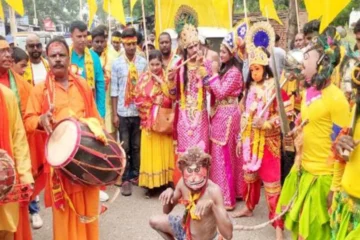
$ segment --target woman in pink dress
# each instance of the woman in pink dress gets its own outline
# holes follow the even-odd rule
[[[233,33],[230,33],[223,41],[220,48],[220,56],[221,64],[220,73],[217,75],[217,64],[213,64],[213,75],[209,81],[209,85],[212,96],[212,107],[210,116],[211,122],[210,132],[212,164],[210,172],[210,179],[220,186],[224,199],[225,207],[229,210],[233,210],[236,205],[236,198],[242,197],[243,180],[242,159],[236,156],[236,149],[237,139],[240,129],[240,111],[238,105],[238,98],[242,91],[243,87],[242,75],[241,73],[242,65],[235,56],[235,46]]]

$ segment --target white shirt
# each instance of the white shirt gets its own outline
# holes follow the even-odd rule
[[[34,85],[36,85],[40,83],[45,81],[46,79],[47,72],[45,66],[42,61],[41,62],[37,64],[31,63],[32,70],[33,74],[33,79]]]
[[[274,51],[276,66],[276,70],[278,74],[278,75],[280,78],[285,64],[286,51],[279,47],[274,47]],[[273,64],[272,59],[270,59],[270,66],[273,71],[275,71]]]

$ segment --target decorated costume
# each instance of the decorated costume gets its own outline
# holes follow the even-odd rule
[[[136,94],[135,103],[138,109],[141,120],[141,127],[142,131],[141,136],[140,163],[139,186],[145,187],[150,189],[168,184],[169,182],[173,182],[173,174],[175,161],[173,141],[171,133],[162,133],[154,131],[153,127],[160,113],[160,109],[164,109],[171,110],[176,93],[175,86],[169,88],[166,82],[164,70],[158,77],[164,82],[160,85],[149,72],[143,73],[139,80],[135,90]]]
[[[281,212],[283,208],[287,207],[294,196],[296,197],[289,212],[284,216],[285,227],[292,232],[292,238],[297,239],[330,239],[331,233],[327,202],[327,198],[330,192],[330,187],[334,170],[334,163],[331,158],[331,149],[332,143],[343,127],[348,124],[349,114],[349,106],[342,92],[334,85],[330,83],[330,77],[333,69],[336,65],[338,61],[338,48],[335,41],[329,36],[321,35],[313,37],[313,40],[306,49],[304,58],[306,89],[302,98],[301,113],[301,122],[308,121],[307,125],[303,127],[303,140],[302,153],[300,157],[301,162],[292,169],[285,181],[277,209],[277,213]]]
[[[243,179],[242,158],[236,156],[236,150],[237,138],[240,131],[240,111],[238,105],[238,97],[241,93],[243,84],[241,71],[235,66],[233,66],[220,76],[216,75],[209,80],[209,85],[212,96],[215,100],[212,105],[210,133],[211,146],[212,166],[210,173],[210,179],[221,187],[222,192],[226,208],[231,209],[235,208],[236,204],[236,198],[242,197]],[[236,50],[234,33],[232,31],[224,40],[222,45],[226,47],[231,54],[235,54]]]
[[[247,83],[248,86],[244,101],[244,110],[242,114],[240,139],[242,146],[242,153],[244,162],[245,180],[244,196],[247,209],[253,211],[259,201],[262,182],[264,185],[267,203],[269,210],[269,219],[275,218],[275,211],[281,189],[280,179],[281,175],[280,149],[281,145],[280,130],[280,122],[276,100],[266,109],[265,107],[276,92],[274,80],[271,70],[269,70],[269,59],[262,47],[272,48],[274,41],[274,33],[272,27],[267,23],[256,23],[250,29],[247,38],[247,50],[249,54],[250,72],[252,81]],[[253,127],[256,119],[263,119],[264,121],[260,128]],[[283,222],[279,220],[273,223],[274,228],[283,228]],[[257,39],[261,35],[265,36],[267,40],[265,45]],[[285,92],[282,90],[282,97],[286,104],[288,98]],[[292,110],[288,109],[289,113]],[[266,77],[264,78],[264,72]]]
[[[355,142],[360,141],[360,120],[359,115],[360,97],[359,92],[360,86],[360,82],[358,77],[359,69],[353,67],[351,72],[353,76],[352,81],[354,88],[356,99],[356,103],[353,108],[352,113],[352,118],[348,128],[344,128],[342,132],[339,135],[334,145],[334,150],[336,159],[334,176],[331,188],[335,193],[333,201],[331,221],[332,233],[332,240],[348,240],[355,239],[360,236],[360,189],[358,184],[359,180],[360,158],[360,148],[358,144],[346,159],[341,153],[336,152],[336,144],[340,141],[342,141],[342,137],[346,134],[351,136]]]
[[[200,66],[190,61],[186,63],[186,66],[180,64],[187,60],[183,59],[178,64],[180,68],[175,78],[177,89],[177,96],[176,115],[174,125],[176,129],[174,133],[177,144],[177,150],[180,154],[184,152],[190,147],[204,143],[205,152],[209,153],[209,124],[206,100],[206,92],[205,87],[208,76],[211,72],[210,67],[211,62],[206,61]],[[196,28],[197,24],[196,14],[193,9],[186,7],[180,7],[175,20],[176,30],[180,36],[180,47],[185,51],[189,47],[199,43],[198,33]]]

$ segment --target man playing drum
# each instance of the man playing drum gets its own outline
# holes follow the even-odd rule
[[[25,126],[27,131],[31,133],[36,129],[43,129],[49,134],[53,129],[53,124],[69,117],[78,118],[96,118],[100,121],[101,120],[95,104],[92,91],[84,79],[71,73],[68,69],[70,62],[68,44],[61,38],[54,38],[48,44],[46,50],[48,58],[50,69],[45,82],[36,85],[31,94],[29,99],[25,117]],[[85,186],[77,184],[69,180],[63,175],[46,166],[47,177],[49,185],[46,187],[45,196],[45,206],[52,206],[53,212],[53,239],[84,240],[82,239],[93,240],[99,239],[99,231],[97,218],[99,210],[99,187]],[[59,146],[64,149],[68,146]]]
[[[22,184],[33,184],[33,179],[31,169],[30,155],[26,135],[22,121],[17,99],[14,93],[8,88],[1,84],[0,85],[0,159],[7,158],[11,160],[14,159],[14,163],[16,167],[16,173],[19,178],[18,182]],[[0,239],[5,240],[10,240],[14,239],[14,234],[17,230],[20,217],[19,212],[19,203],[15,202],[4,204],[2,204],[0,198]],[[4,173],[0,171],[0,175],[4,180]],[[3,194],[0,190],[0,196]]]

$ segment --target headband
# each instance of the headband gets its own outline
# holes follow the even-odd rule
[[[112,38],[112,42],[113,41],[121,42],[121,38],[116,36],[113,36]]]
[[[133,37],[128,37],[122,38],[122,42],[125,44],[133,43],[137,43],[137,37],[135,36]]]

